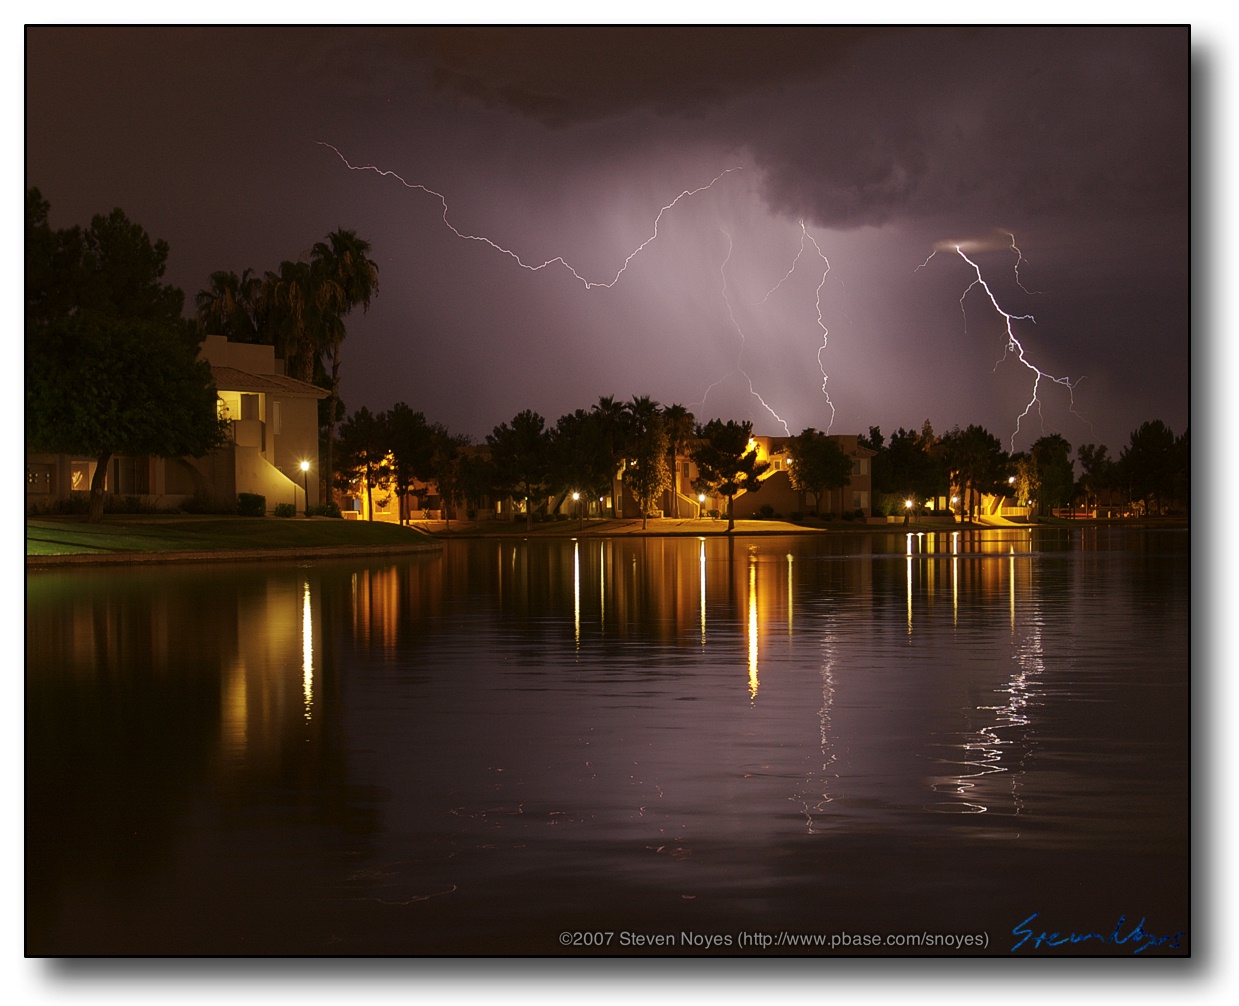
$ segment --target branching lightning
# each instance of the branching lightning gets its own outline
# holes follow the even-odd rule
[[[1056,377],[1040,369],[1029,360],[1024,346],[1015,333],[1014,322],[1021,321],[1037,322],[1032,314],[1017,315],[1005,311],[983,276],[980,268],[964,250],[966,242],[945,242],[936,247],[916,271],[926,266],[939,251],[953,251],[971,267],[975,277],[959,297],[966,333],[967,329],[966,297],[978,286],[983,291],[993,308],[1003,318],[1006,338],[1003,354],[994,366],[994,371],[1011,353],[1034,375],[1031,395],[1023,410],[1016,418],[1015,427],[1010,439],[1011,450],[1014,450],[1015,440],[1020,433],[1023,420],[1035,409],[1042,418],[1040,390],[1042,380],[1046,380],[1066,388],[1069,401],[1069,411],[1078,416],[1074,408],[1074,390],[1079,382],[1065,377]],[[1018,267],[1024,260],[1012,234],[1008,233],[1011,248],[1016,254],[1015,274],[1017,283],[1026,293],[1030,293],[1019,280]],[[983,248],[988,246],[978,241],[977,246]]]
[[[461,240],[479,242],[508,257],[521,268],[531,272],[539,272],[553,266],[562,267],[587,290],[612,288],[619,282],[635,258],[659,237],[659,228],[664,215],[682,201],[712,188],[729,174],[743,170],[738,166],[728,168],[703,185],[683,191],[659,209],[655,217],[650,235],[626,256],[613,276],[606,280],[588,278],[560,255],[538,263],[526,261],[519,253],[486,236],[462,231],[451,222],[447,197],[426,185],[409,181],[396,172],[370,164],[353,164],[332,142],[315,141],[335,154],[348,170],[373,173],[381,177],[393,179],[406,188],[424,193],[438,200],[442,208],[441,218],[445,227]],[[831,413],[827,433],[833,424],[836,411],[827,389],[828,378],[823,359],[829,334],[822,315],[821,296],[830,268],[829,261],[802,221],[800,248],[789,270],[759,303],[764,305],[794,272],[810,245],[824,267],[816,289],[816,319],[822,340],[816,355],[822,378],[821,390]],[[747,337],[734,312],[726,272],[733,248],[732,236],[725,231],[728,241],[727,255],[720,267],[722,282],[721,294],[732,324],[741,340],[735,366],[729,373],[739,373],[747,381],[750,392],[790,436],[790,427],[756,389],[751,376],[743,366]],[[729,375],[725,375],[707,387],[699,405],[703,405],[710,392]]]
[[[1016,244],[1014,234],[1010,232],[1006,232],[1010,240],[1010,248],[1016,252],[1017,259],[1013,267],[1015,278],[1017,283],[1024,292],[1031,295],[1038,295],[1042,291],[1029,291],[1023,284],[1019,276],[1019,267],[1025,261],[1021,251]]]
[[[717,182],[733,172],[743,170],[738,166],[728,168],[718,174],[708,183],[693,189],[683,191],[660,209],[655,219],[652,234],[628,254],[612,279],[608,281],[588,280],[560,255],[537,264],[531,264],[523,260],[518,253],[484,236],[462,232],[452,224],[448,217],[449,209],[446,196],[422,184],[409,182],[396,172],[371,165],[355,165],[346,158],[338,148],[325,141],[315,141],[334,152],[349,170],[373,172],[383,177],[393,178],[407,188],[421,191],[438,199],[443,209],[442,218],[444,225],[458,237],[464,240],[481,242],[512,259],[522,268],[532,272],[537,272],[557,264],[565,269],[588,290],[595,288],[611,288],[618,282],[634,258],[658,237],[658,229],[664,213],[673,208],[682,200],[712,188]]]
[[[814,238],[808,232],[802,219],[800,223],[801,231],[801,240],[798,252],[787,272],[757,304],[764,305],[770,298],[794,273],[800,260],[804,254],[807,243],[811,243],[815,252],[825,265],[815,291],[815,304],[817,324],[822,334],[822,345],[818,348],[816,356],[819,368],[823,378],[821,390],[831,411],[831,417],[824,432],[829,433],[835,419],[836,411],[827,389],[828,376],[824,364],[822,356],[827,347],[829,332],[823,320],[821,306],[821,293],[831,268],[829,261]]]
[[[731,235],[724,230],[723,234],[727,237],[728,243],[727,254],[720,266],[720,273],[722,280],[721,293],[733,326],[740,337],[740,345],[735,366],[732,372],[737,372],[746,378],[750,392],[783,428],[787,435],[791,435],[788,425],[755,389],[751,376],[743,369],[742,364],[747,338],[734,313],[729,293],[726,270],[733,250],[733,241]],[[725,375],[706,389],[699,404],[703,406],[710,391],[725,379]]]

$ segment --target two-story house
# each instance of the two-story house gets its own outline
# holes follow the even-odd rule
[[[272,346],[231,343],[221,336],[206,336],[199,355],[209,361],[216,387],[218,415],[228,423],[228,443],[202,458],[113,457],[105,483],[110,494],[135,497],[155,507],[174,507],[195,496],[220,506],[235,502],[238,493],[256,493],[265,496],[269,511],[282,502],[293,503],[300,513],[308,506],[319,504],[318,402],[329,394],[320,388],[282,375]],[[88,493],[97,461],[87,457],[30,453],[26,459],[27,483],[26,510],[44,509],[77,493]]]

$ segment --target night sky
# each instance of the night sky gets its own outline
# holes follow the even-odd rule
[[[341,394],[348,411],[403,402],[476,441],[526,407],[554,420],[605,395],[687,404],[698,418],[750,419],[766,435],[812,427],[838,433],[980,424],[1017,450],[1052,432],[1073,444],[1105,443],[1115,456],[1142,421],[1159,418],[1179,434],[1189,425],[1192,38],[1189,29],[883,28],[426,29],[48,28],[26,30],[26,181],[51,202],[53,226],[71,226],[117,206],[171,247],[167,279],[193,298],[213,270],[272,270],[340,226],[370,240],[382,285],[368,314],[349,317]],[[1027,361],[1044,372],[1038,408],[1019,423],[1036,376],[1008,346],[1005,320],[978,286],[972,266],[952,248],[959,241],[1007,314],[1034,316],[1012,324]]]

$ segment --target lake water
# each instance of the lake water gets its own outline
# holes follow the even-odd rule
[[[449,541],[443,551],[399,558],[40,571],[27,574],[26,787],[27,953],[325,955],[747,953],[1154,955],[1190,953],[1189,816],[1189,536],[1187,531],[1099,528],[768,537]]]

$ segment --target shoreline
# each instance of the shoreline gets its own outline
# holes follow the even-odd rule
[[[293,561],[316,558],[324,558],[399,555],[442,551],[442,543],[434,542],[407,545],[355,546],[319,546],[258,549],[209,549],[169,551],[131,551],[108,553],[89,552],[26,556],[26,570],[68,566],[91,566],[218,562],[253,561],[280,559]]]
[[[187,550],[120,550],[113,552],[90,551],[26,556],[26,570],[74,566],[125,566],[152,564],[315,559],[392,556],[442,551],[445,542],[493,539],[562,539],[624,537],[647,538],[732,538],[858,534],[913,534],[1048,529],[1082,529],[1087,527],[1184,528],[1191,526],[1187,518],[1120,519],[1028,524],[1008,522],[960,523],[948,520],[928,520],[893,523],[842,523],[838,526],[816,527],[776,520],[736,520],[734,530],[728,533],[726,520],[710,518],[650,518],[644,530],[639,519],[608,518],[579,524],[575,521],[540,522],[527,529],[522,522],[472,522],[414,521],[408,526],[420,533],[418,542],[369,545],[289,545],[281,547],[224,547]]]

